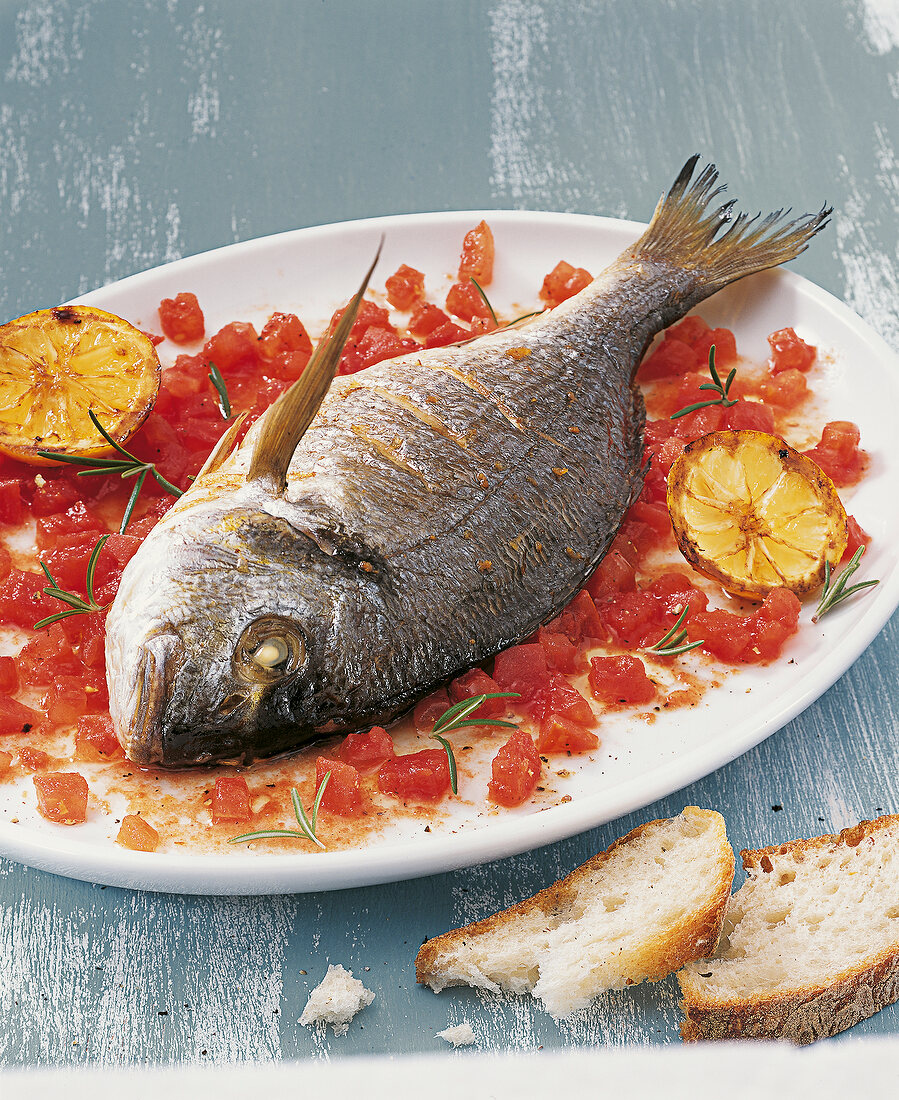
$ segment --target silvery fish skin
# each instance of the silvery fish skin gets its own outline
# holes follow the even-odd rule
[[[521,327],[505,329],[461,345],[408,355],[336,380],[279,476],[258,476],[269,460],[263,417],[236,451],[201,476],[153,530],[126,569],[107,623],[107,669],[113,722],[128,756],[137,763],[174,767],[220,762],[245,763],[296,749],[329,733],[361,729],[396,716],[435,685],[529,635],[569,600],[602,558],[642,483],[643,402],[632,377],[652,337],[714,291],[740,277],[792,258],[824,223],[829,210],[784,224],[777,213],[762,220],[730,219],[730,203],[710,212],[717,174],[710,165],[692,182],[696,157],[684,168],[643,237],[578,296]]]

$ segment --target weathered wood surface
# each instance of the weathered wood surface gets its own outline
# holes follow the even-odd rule
[[[788,195],[813,208],[826,199],[835,206],[833,230],[793,266],[847,302],[899,349],[899,5],[889,0],[468,0],[451,4],[430,0],[296,2],[56,0],[0,0],[0,316],[13,317],[181,255],[297,226],[403,211],[490,207],[546,208],[645,218],[674,168],[697,149],[715,160],[747,208],[766,208]],[[0,1065],[220,1062],[446,1049],[433,1033],[465,1018],[483,1047],[494,1050],[677,1041],[676,995],[671,981],[615,995],[560,1027],[529,1003],[457,990],[437,996],[414,986],[413,957],[423,938],[510,902],[567,871],[634,824],[694,803],[722,810],[736,848],[837,829],[860,818],[899,810],[899,619],[895,618],[850,672],[800,718],[730,766],[631,817],[529,855],[420,881],[320,895],[248,899],[160,896],[96,887],[0,862]],[[308,1031],[296,1021],[330,960],[352,968],[378,996],[343,1038]],[[855,1030],[866,1033],[899,1031],[899,1012],[893,1007]]]

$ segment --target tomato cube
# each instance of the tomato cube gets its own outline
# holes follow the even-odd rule
[[[45,819],[58,824],[71,825],[83,823],[86,819],[88,793],[88,785],[83,776],[78,773],[49,773],[34,777],[33,782],[37,793],[38,811]]]
[[[338,754],[341,761],[351,766],[359,772],[368,772],[377,769],[386,760],[395,755],[394,743],[389,733],[381,726],[375,726],[366,733],[350,733],[339,746]]]
[[[737,362],[737,350],[735,336],[731,330],[721,327],[708,330],[694,340],[692,346],[701,366],[709,363],[710,348],[714,345],[716,369],[729,368]]]
[[[430,733],[435,723],[451,705],[448,691],[444,689],[439,689],[417,702],[413,714],[413,720],[416,730],[421,733]]]
[[[598,656],[591,658],[591,670],[589,676],[590,687],[598,700],[611,705],[622,703],[631,704],[645,704],[650,702],[656,697],[657,687],[646,674],[644,664],[639,658],[626,654],[617,656]]]
[[[41,720],[41,716],[38,712],[7,695],[0,695],[0,736],[14,734],[30,732]]]
[[[538,708],[542,714],[542,707],[550,687],[550,677],[544,647],[538,643],[522,644],[498,653],[495,659],[493,678],[502,691],[517,693],[520,698],[512,705],[528,710]]]
[[[10,770],[12,766],[12,760],[13,758],[11,753],[4,751],[0,751],[0,775],[4,774]]]
[[[23,767],[30,771],[36,772],[46,770],[50,762],[50,758],[48,754],[41,750],[25,746],[18,751],[18,763]]]
[[[469,339],[471,335],[470,331],[465,330],[451,321],[447,321],[434,329],[425,337],[424,344],[425,348],[443,347]]]
[[[123,819],[115,842],[126,848],[134,851],[151,852],[155,851],[160,841],[160,833],[142,817],[138,815],[126,815]]]
[[[15,659],[9,656],[2,656],[0,659],[0,692],[11,696],[18,689],[19,683],[18,671]]]
[[[557,673],[552,673],[549,691],[547,695],[545,707],[546,713],[552,713],[586,728],[592,728],[596,721],[593,709],[580,692],[562,676]]]
[[[868,546],[871,541],[871,537],[858,523],[853,516],[849,515],[847,518],[848,540],[846,549],[841,560],[844,562],[850,560],[860,546]]]
[[[770,407],[762,403],[738,400],[736,404],[728,409],[725,416],[727,425],[730,429],[741,430],[754,430],[773,434],[775,427],[775,419],[773,411]]]
[[[190,292],[179,292],[174,299],[165,298],[160,302],[159,309],[160,322],[164,335],[175,343],[184,344],[202,339],[205,331],[204,317],[196,296]]]
[[[540,757],[531,735],[520,729],[516,729],[505,744],[500,748],[492,763],[492,778],[488,785],[488,798],[504,807],[513,807],[521,804],[532,794],[539,780],[541,767]]]
[[[539,295],[549,308],[553,308],[573,296],[592,282],[592,274],[584,268],[576,268],[566,261],[560,261],[550,273],[545,276]]]
[[[385,283],[388,301],[396,309],[403,311],[410,310],[424,295],[424,288],[425,278],[423,273],[403,263],[392,275],[388,276]]]
[[[464,236],[458,272],[458,281],[464,283],[473,278],[482,286],[486,286],[492,281],[495,250],[493,234],[484,219]]]
[[[123,754],[121,746],[116,736],[111,718],[107,715],[83,715],[77,718],[75,740],[75,755],[78,760],[88,762],[102,762],[121,758]]]
[[[276,312],[271,315],[260,332],[258,346],[259,354],[266,360],[273,361],[285,353],[290,353],[304,356],[307,362],[311,356],[313,349],[311,338],[299,318],[295,314]]]
[[[589,592],[585,589],[578,593],[564,609],[556,621],[559,632],[567,635],[571,642],[577,645],[588,639],[603,640],[608,636]]]
[[[577,753],[590,751],[598,747],[599,741],[597,735],[581,725],[551,711],[548,711],[541,723],[537,746],[538,752],[542,754],[563,753],[561,752]]]
[[[207,364],[216,366],[223,375],[246,373],[256,368],[258,361],[259,338],[253,325],[245,322],[232,322],[221,329],[204,343],[203,354]]]
[[[502,691],[498,683],[480,668],[475,668],[461,675],[449,684],[449,697],[453,704],[484,694],[491,695]],[[509,700],[505,698],[492,698],[484,701],[469,717],[476,718],[502,717],[506,713]]]
[[[394,795],[403,799],[418,800],[434,800],[442,797],[449,791],[451,780],[447,752],[442,749],[428,749],[391,758],[382,765],[378,773],[378,788],[382,793]]]
[[[244,776],[224,776],[216,779],[212,795],[211,817],[213,824],[230,823],[243,823],[249,821],[251,816],[248,785]]]
[[[316,791],[320,789],[326,775],[330,774],[321,797],[320,809],[341,816],[353,816],[361,812],[362,796],[359,773],[355,767],[341,760],[321,756],[316,759]]]
[[[490,308],[484,297],[472,282],[466,283],[456,283],[451,286],[447,295],[446,306],[448,312],[470,323],[475,318],[489,318],[491,314]]]
[[[550,628],[541,627],[538,631],[538,641],[544,650],[548,669],[565,673],[573,673],[578,671],[578,646],[570,640],[566,634],[556,632],[555,628],[552,623]]]
[[[422,303],[411,316],[407,330],[415,336],[424,337],[429,335],[442,325],[451,323],[449,316],[437,306],[430,303]]]
[[[768,361],[769,371],[773,374],[793,369],[805,372],[813,366],[817,356],[817,348],[804,342],[790,326],[772,333],[767,337],[772,353]]]
[[[641,363],[638,374],[639,382],[649,382],[664,378],[686,375],[690,372],[696,372],[702,365],[697,355],[689,345],[678,339],[665,339],[659,343],[653,351]]]
[[[0,479],[0,524],[18,526],[23,522],[25,515],[25,504],[22,498],[21,483],[17,477],[13,479]]]

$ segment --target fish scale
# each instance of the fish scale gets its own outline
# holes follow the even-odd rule
[[[276,402],[235,451],[231,435],[215,450],[193,486],[157,525],[126,568],[107,625],[107,668],[113,721],[128,756],[139,763],[178,766],[219,761],[243,763],[298,748],[321,736],[386,722],[444,680],[525,638],[560,611],[600,561],[642,485],[643,402],[632,378],[654,335],[723,285],[796,256],[826,221],[828,210],[785,223],[778,213],[756,221],[731,214],[731,203],[712,210],[717,174],[711,165],[694,178],[696,157],[681,172],[644,235],[588,287],[564,304],[522,325],[448,348],[416,352],[329,384],[363,292],[357,294],[298,382]]]

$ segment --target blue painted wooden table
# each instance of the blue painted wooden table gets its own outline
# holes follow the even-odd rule
[[[716,161],[747,209],[766,209],[787,195],[813,206],[826,199],[836,207],[831,231],[793,267],[842,299],[899,349],[899,116],[899,6],[886,0],[457,0],[329,0],[325,3],[223,0],[0,0],[0,317],[18,316],[176,257],[289,228],[393,212],[508,207],[577,211],[645,220],[675,167],[697,149]],[[70,1065],[249,1060],[446,1050],[433,1033],[464,1018],[471,1022],[481,1048],[496,1050],[677,1041],[676,993],[671,981],[610,996],[573,1023],[557,1025],[530,1002],[457,990],[438,997],[415,986],[413,958],[423,938],[503,906],[548,883],[637,823],[692,803],[721,810],[736,848],[832,830],[899,807],[896,686],[899,620],[895,617],[853,668],[812,707],[765,743],[707,778],[627,818],[531,854],[417,881],[330,893],[253,899],[158,895],[98,887],[0,861],[0,1065]],[[330,959],[352,968],[377,996],[342,1039],[300,1028],[297,1018]],[[864,1033],[899,1031],[895,1006],[855,1029]]]

